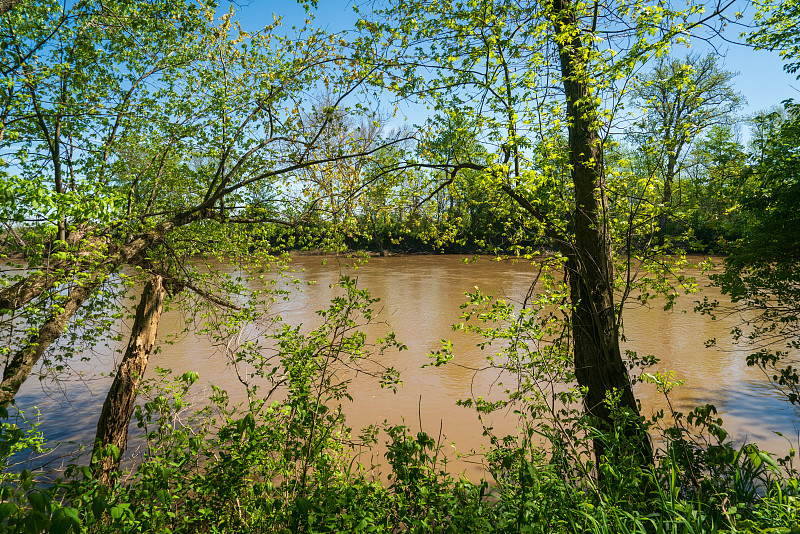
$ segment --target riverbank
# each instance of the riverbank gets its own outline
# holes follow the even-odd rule
[[[522,302],[539,269],[529,260],[451,255],[374,256],[366,264],[343,257],[296,255],[291,266],[303,290],[273,304],[272,313],[281,317],[288,329],[271,330],[285,347],[299,348],[282,354],[321,357],[331,352],[312,348],[329,336],[314,337],[314,329],[336,322],[331,314],[323,318],[315,311],[359,309],[330,302],[347,294],[338,283],[342,274],[357,278],[357,287],[378,298],[370,322],[357,321],[359,334],[349,348],[335,376],[346,381],[347,392],[321,394],[320,365],[272,357],[267,372],[314,382],[296,387],[296,398],[282,396],[250,406],[240,378],[256,385],[244,367],[237,374],[212,339],[183,333],[185,318],[178,309],[164,314],[159,335],[174,341],[152,357],[147,373],[155,388],[144,393],[137,417],[145,433],[142,462],[109,493],[80,475],[65,486],[53,485],[53,502],[69,503],[89,532],[192,531],[357,531],[363,520],[374,531],[435,530],[446,524],[465,531],[508,532],[527,527],[534,532],[600,531],[611,520],[634,532],[649,532],[656,512],[666,526],[691,520],[699,530],[713,524],[736,528],[740,521],[765,520],[758,526],[792,525],[791,503],[767,492],[778,485],[787,496],[791,482],[741,445],[745,442],[772,451],[773,425],[796,420],[795,412],[781,413],[781,404],[737,350],[702,347],[709,335],[722,339],[731,325],[725,322],[700,322],[691,312],[695,297],[680,297],[672,312],[653,306],[626,311],[625,348],[662,358],[652,372],[670,370],[687,383],[670,392],[673,408],[687,412],[710,401],[717,405],[728,436],[716,440],[716,413],[709,412],[704,426],[670,434],[653,430],[660,449],[659,470],[647,472],[616,457],[607,484],[596,486],[588,475],[595,470],[580,410],[550,420],[511,403],[491,415],[459,404],[502,401],[508,393],[502,383],[532,385],[523,359],[516,377],[504,372],[503,338],[489,345],[473,332],[467,332],[463,306],[476,286],[501,302]],[[41,385],[29,380],[17,401],[42,408],[42,431],[51,435],[52,424],[62,425],[61,440],[91,442],[104,391],[86,394],[92,382],[66,385],[64,400],[42,394]],[[228,403],[217,405],[205,430],[202,416],[186,427],[183,380],[159,380],[157,368],[169,367],[178,378],[197,371],[193,386],[211,392],[210,383],[225,390]],[[375,363],[401,373],[396,393],[381,384],[381,374],[356,369],[348,354],[361,356],[391,329],[407,351],[370,351]],[[654,385],[638,384],[635,390],[647,418],[668,406]],[[452,340],[452,361],[435,367],[430,356],[443,349],[442,339]],[[735,472],[746,473],[752,493],[731,482]],[[640,484],[654,477],[664,493],[655,495]],[[239,276],[236,265],[213,264],[214,270]],[[93,371],[107,374],[114,361],[112,349],[106,356],[109,368]],[[459,457],[453,447],[462,453],[477,450],[477,457]],[[729,514],[729,503],[741,503],[741,511]],[[700,270],[694,270],[702,288],[707,282]],[[85,393],[80,400],[69,392],[72,387]],[[68,407],[79,402],[82,417]],[[515,402],[530,403],[532,392]],[[354,459],[352,446],[364,453]]]

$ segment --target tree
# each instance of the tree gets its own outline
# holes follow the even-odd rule
[[[773,2],[765,0],[759,0],[756,4],[759,8],[755,16],[757,27],[747,38],[748,43],[759,49],[779,52],[781,58],[785,61],[784,70],[789,73],[796,73],[800,68],[800,36],[796,30],[797,24],[800,20],[800,4],[794,0],[786,0],[778,2]]]
[[[719,3],[707,14],[694,5],[680,12],[655,2],[616,2],[608,4],[566,0],[547,2],[487,1],[440,3],[396,1],[383,14],[383,21],[363,20],[359,25],[376,40],[408,50],[408,57],[392,77],[385,76],[387,86],[406,98],[424,101],[438,109],[455,109],[470,116],[483,133],[482,143],[496,148],[486,164],[462,163],[449,165],[451,181],[460,167],[482,170],[486,181],[505,193],[526,216],[538,224],[565,259],[570,292],[569,322],[576,380],[584,393],[585,410],[600,428],[609,430],[613,417],[608,398],[617,391],[620,407],[636,415],[639,411],[620,350],[621,304],[616,298],[613,259],[614,227],[610,211],[604,155],[608,131],[632,73],[647,57],[663,55],[673,41],[685,41],[688,32],[720,22],[725,6]],[[652,460],[651,446],[635,418],[629,418],[624,431],[638,443],[638,458],[645,465]],[[546,210],[545,198],[555,198],[565,179],[572,193],[556,214]],[[537,146],[550,148],[547,165],[530,166],[530,151]],[[542,168],[557,168],[566,158],[569,172],[552,182]],[[552,141],[567,133],[565,152],[559,152]],[[600,461],[605,453],[602,440],[595,440],[595,453]]]
[[[96,450],[92,457],[91,465],[103,484],[109,484],[109,473],[118,470],[121,452],[125,450],[127,445],[127,427],[133,414],[136,394],[142,382],[149,357],[155,345],[158,326],[163,309],[166,295],[162,277],[156,276],[146,284],[141,296],[141,300],[137,308],[129,343],[123,358],[119,365],[99,418],[96,436]],[[110,445],[116,448],[110,455],[104,449]]]
[[[738,197],[741,208],[743,235],[732,247],[730,255],[725,259],[724,273],[712,276],[714,283],[731,298],[733,310],[748,318],[733,332],[734,338],[746,340],[755,350],[747,358],[747,363],[761,368],[772,383],[792,403],[800,403],[800,378],[796,354],[800,347],[800,220],[797,207],[800,202],[800,105],[788,101],[785,105],[785,115],[782,119],[776,111],[769,120],[773,127],[761,130],[768,137],[754,140],[754,146],[761,148],[752,166],[744,170],[751,184]],[[701,309],[717,313],[726,306],[706,301]]]
[[[733,120],[732,114],[742,105],[743,99],[731,86],[735,73],[722,70],[718,65],[716,55],[710,54],[702,58],[690,55],[683,61],[663,58],[659,60],[651,73],[638,82],[634,91],[633,102],[646,110],[642,124],[644,140],[642,144],[650,151],[655,152],[655,161],[661,163],[660,170],[663,177],[662,212],[659,219],[659,225],[663,232],[666,227],[670,207],[673,201],[672,188],[683,167],[683,158],[694,139],[710,127],[730,124]]]
[[[449,241],[464,244],[469,240],[473,246],[479,243],[481,247],[497,246],[497,238],[505,237],[502,231],[503,217],[496,217],[489,205],[494,204],[495,212],[500,211],[497,203],[501,200],[500,193],[494,188],[485,188],[480,172],[470,167],[459,171],[459,180],[447,180],[452,167],[464,162],[474,165],[485,164],[487,151],[479,139],[479,128],[470,122],[470,117],[456,108],[442,110],[428,120],[425,129],[428,133],[418,144],[415,159],[433,166],[427,174],[427,179],[416,201],[416,208],[423,209],[435,203],[427,212],[434,211],[437,230],[437,245],[443,245]]]
[[[56,1],[25,2],[2,17],[3,34],[12,36],[0,54],[0,63],[12,68],[0,90],[3,108],[0,207],[11,236],[3,253],[26,257],[23,274],[4,274],[0,295],[3,376],[0,385],[0,406],[7,406],[38,364],[63,373],[69,360],[103,339],[110,326],[122,313],[113,299],[132,281],[124,268],[148,284],[141,296],[132,337],[98,425],[98,452],[108,444],[123,446],[131,407],[150,352],[163,299],[189,292],[197,305],[218,307],[235,324],[252,319],[258,302],[234,303],[245,289],[235,281],[213,274],[205,275],[187,265],[186,259],[206,252],[244,260],[242,267],[259,258],[241,237],[240,228],[266,222],[293,226],[315,208],[303,202],[294,186],[296,175],[306,169],[364,158],[399,140],[378,138],[331,153],[319,152],[319,140],[373,72],[349,60],[342,41],[308,27],[289,37],[276,30],[277,22],[254,34],[241,31],[228,13],[217,19],[213,2],[179,0],[78,2],[66,11]],[[310,124],[306,119],[321,84],[329,88],[329,112]],[[48,16],[61,22],[51,37],[46,38]],[[114,462],[97,465],[104,477]],[[24,63],[15,59],[33,49]]]
[[[298,185],[302,188],[306,203],[312,205],[330,231],[339,239],[358,233],[355,222],[365,210],[369,215],[374,229],[376,224],[373,200],[377,191],[382,191],[377,197],[385,196],[386,191],[392,188],[391,172],[383,172],[384,160],[388,153],[399,151],[403,148],[399,144],[376,152],[369,158],[338,160],[335,155],[352,152],[362,152],[374,147],[387,137],[397,136],[398,132],[390,132],[386,126],[387,120],[376,113],[361,118],[329,105],[319,105],[304,120],[311,124],[324,121],[326,113],[334,113],[318,139],[313,154],[316,159],[329,159],[328,163],[307,168],[298,175]]]
[[[118,170],[124,166],[116,147],[131,143],[132,133],[150,118],[163,126],[154,108],[149,118],[142,114],[157,101],[148,87],[174,75],[199,49],[196,31],[205,13],[202,4],[182,4],[180,16],[173,20],[163,18],[164,3],[150,3],[139,14],[134,3],[122,2],[99,5],[82,1],[66,14],[57,3],[43,2],[20,6],[3,17],[4,33],[13,36],[4,50],[2,64],[14,66],[3,87],[5,110],[3,129],[7,135],[2,146],[4,159],[3,182],[6,221],[26,229],[25,239],[19,238],[10,252],[26,256],[26,275],[5,278],[0,303],[8,339],[0,403],[7,405],[32,368],[61,335],[71,318],[82,309],[95,309],[87,319],[102,317],[107,310],[93,295],[108,284],[108,277],[124,264],[140,262],[155,235],[162,236],[174,223],[152,229],[146,209],[137,213],[124,209],[125,187],[120,184]],[[13,59],[42,41],[48,17],[65,22],[25,63],[15,64]],[[73,329],[66,350],[81,350]],[[118,20],[135,22],[140,15],[144,25],[120,24]],[[15,330],[13,322],[27,323],[28,330]],[[125,229],[132,233],[118,242]],[[152,130],[154,142],[163,137]],[[142,217],[138,226],[133,215]]]
[[[403,152],[402,147],[393,147],[380,153],[364,169],[361,177],[364,194],[360,196],[360,205],[358,209],[361,213],[362,229],[364,236],[370,239],[377,248],[381,257],[385,256],[386,248],[391,238],[393,231],[397,231],[402,223],[398,210],[403,208],[406,203],[404,185],[410,181],[405,170],[397,171]]]
[[[800,401],[800,376],[798,372],[796,355],[800,345],[800,220],[797,209],[800,198],[800,104],[789,99],[778,109],[757,115],[753,121],[753,139],[751,143],[750,165],[744,169],[745,179],[749,181],[738,196],[741,211],[743,235],[734,245],[724,264],[724,272],[713,277],[714,283],[731,298],[732,306],[726,307],[717,302],[704,301],[699,307],[702,311],[716,313],[721,309],[730,308],[749,317],[742,326],[733,330],[734,339],[747,339],[755,351],[747,356],[747,363],[761,368],[772,383],[792,404]],[[800,66],[800,40],[795,29],[800,23],[800,5],[792,0],[778,3],[760,2],[756,17],[757,27],[748,37],[748,42],[758,49],[777,50],[785,61],[784,70],[794,74]]]
[[[686,177],[678,184],[684,191],[680,203],[684,207],[678,214],[686,219],[686,223],[692,230],[695,238],[703,245],[711,247],[715,250],[727,252],[727,243],[740,237],[743,223],[738,206],[739,199],[748,187],[745,172],[748,156],[743,146],[737,141],[736,136],[730,127],[714,126],[703,139],[696,142],[691,152],[686,165]]]

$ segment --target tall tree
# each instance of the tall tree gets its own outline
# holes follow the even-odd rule
[[[702,57],[689,55],[685,60],[663,58],[659,60],[653,70],[636,84],[633,96],[634,103],[645,109],[644,119],[641,124],[644,148],[655,154],[655,161],[661,163],[660,168],[663,181],[662,200],[663,207],[659,219],[660,229],[665,230],[673,197],[673,185],[681,171],[687,150],[695,139],[710,127],[731,124],[735,119],[733,114],[743,103],[743,98],[732,89],[732,81],[736,74],[720,69],[715,53]]]
[[[719,246],[724,251],[728,241],[740,237],[743,222],[737,205],[747,183],[745,172],[748,156],[743,146],[737,140],[732,127],[713,126],[705,137],[695,143],[689,156],[686,167],[686,179],[680,182],[683,196],[681,213],[688,218],[687,222],[694,231],[694,236],[707,246]]]
[[[547,233],[552,243],[565,258],[571,304],[569,320],[577,384],[584,389],[585,409],[599,427],[608,428],[613,418],[608,399],[616,390],[621,408],[638,415],[638,407],[619,347],[621,302],[616,299],[613,254],[614,227],[610,211],[604,156],[606,136],[634,70],[651,55],[662,55],[673,41],[681,41],[692,30],[714,26],[726,6],[720,3],[703,15],[700,6],[691,5],[684,11],[673,10],[661,3],[644,1],[607,3],[560,0],[547,2],[490,0],[446,3],[434,3],[397,0],[384,13],[384,21],[364,20],[359,24],[377,40],[407,49],[408,59],[393,77],[385,76],[388,86],[407,98],[432,102],[437,109],[455,109],[470,116],[483,133],[481,141],[497,148],[485,165],[465,162],[448,166],[453,171],[462,167],[482,170],[488,183],[505,194]],[[650,444],[633,417],[625,430],[638,444],[639,460],[647,464],[652,458]],[[551,212],[547,200],[556,198],[563,180],[567,181],[573,195]],[[549,165],[531,165],[531,147],[549,147]],[[569,162],[567,173],[554,181],[545,169],[558,169],[565,154]],[[566,154],[559,152],[554,142],[567,130]],[[601,440],[594,442],[598,460],[606,454]]]

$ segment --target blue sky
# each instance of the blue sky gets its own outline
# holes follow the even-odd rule
[[[721,63],[726,70],[741,73],[735,79],[735,87],[747,100],[747,104],[740,113],[745,116],[779,105],[781,101],[789,98],[800,99],[800,83],[795,76],[785,73],[782,69],[782,62],[777,52],[757,51],[745,46],[728,43],[722,43],[715,52],[722,56]],[[255,30],[272,21],[272,13],[283,16],[284,25],[291,27],[293,25],[303,26],[306,13],[297,0],[253,0],[249,3],[240,3],[239,18],[246,28]],[[351,28],[356,20],[352,7],[352,0],[319,0],[319,7],[315,10],[317,26],[333,32]],[[695,41],[691,49],[674,48],[674,56],[681,57],[689,52],[702,54],[711,51],[710,47],[701,41]],[[731,29],[726,32],[730,40],[738,40],[739,29]],[[746,19],[750,14],[745,10]]]
[[[735,79],[735,88],[749,100],[745,111],[749,113],[756,112],[773,106],[789,98],[800,99],[800,82],[792,75],[785,73],[782,69],[782,62],[778,54],[765,51],[758,51],[742,46],[729,45],[724,61],[724,65],[727,70],[741,73]]]

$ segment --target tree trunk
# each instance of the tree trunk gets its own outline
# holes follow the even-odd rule
[[[376,217],[371,211],[369,215],[372,228],[372,233],[374,242],[378,248],[380,257],[385,257],[385,253],[382,239],[379,234],[377,228]]]
[[[6,13],[19,4],[21,0],[0,0],[0,16]]]
[[[638,408],[626,367],[621,357],[613,292],[613,270],[611,237],[606,219],[608,212],[602,148],[597,123],[597,111],[586,73],[586,59],[589,55],[582,42],[573,6],[569,0],[553,0],[554,22],[566,99],[566,107],[569,129],[569,145],[571,172],[575,194],[574,228],[575,240],[567,262],[567,270],[573,308],[571,317],[573,337],[575,373],[578,385],[586,389],[585,408],[601,429],[608,428],[613,419],[605,401],[608,393],[616,390],[621,394],[620,407],[629,409],[638,416]],[[652,463],[652,450],[648,438],[638,423],[632,423],[625,433],[635,440],[642,464]],[[604,443],[595,439],[594,446],[598,463],[605,454]]]
[[[127,447],[128,427],[134,408],[135,399],[147,365],[149,357],[154,347],[159,321],[163,310],[165,294],[162,277],[156,276],[145,286],[138,306],[135,320],[126,352],[117,370],[114,380],[108,393],[98,422],[91,467],[100,482],[107,485],[111,483],[111,473],[118,470],[121,455]],[[106,454],[106,448],[110,444],[118,448],[119,454],[115,456]]]
[[[662,236],[664,235],[664,231],[669,217],[669,207],[672,202],[672,185],[676,174],[677,156],[672,154],[668,155],[667,171],[664,178],[664,184],[663,188],[661,213],[659,219],[659,230]]]
[[[18,351],[6,365],[0,385],[0,407],[5,407],[12,401],[23,382],[27,379],[35,365],[47,349],[60,337],[71,318],[82,305],[106,279],[122,265],[136,263],[147,248],[174,229],[208,217],[211,211],[204,209],[182,213],[170,220],[161,223],[154,229],[137,237],[130,242],[118,248],[112,255],[99,265],[87,262],[85,266],[79,264],[74,270],[93,268],[93,272],[87,272],[88,278],[72,290],[65,301],[27,341],[26,345]],[[64,280],[55,277],[46,271],[32,274],[14,285],[0,290],[0,316],[20,308],[53,287],[58,282]]]
[[[29,376],[33,368],[47,349],[60,337],[70,319],[99,286],[103,279],[98,276],[71,290],[65,302],[60,302],[56,310],[28,339],[24,347],[15,353],[11,360],[6,365],[0,385],[0,406],[5,407],[13,400],[20,387]]]

